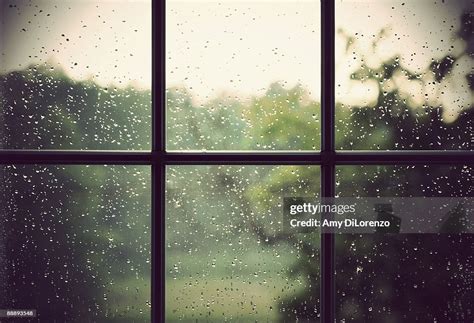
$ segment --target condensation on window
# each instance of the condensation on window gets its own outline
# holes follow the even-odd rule
[[[166,74],[167,100],[167,150],[319,150],[320,78],[320,30],[319,3],[315,1],[297,1],[289,0],[273,2],[257,1],[170,1],[167,5]]]
[[[453,1],[395,1],[391,0],[377,1],[345,1],[336,1],[336,125],[337,149],[390,149],[471,150],[473,139],[473,80],[472,75],[474,40],[472,36],[472,1]]]
[[[421,234],[384,234],[336,235],[336,284],[337,294],[336,309],[338,322],[446,322],[450,321],[467,322],[472,318],[473,280],[473,261],[474,236],[461,228],[445,221],[441,226],[439,233]],[[473,171],[472,166],[349,166],[337,168],[337,196],[398,197],[473,197],[472,175]],[[446,231],[446,225],[450,225],[450,230]],[[452,229],[458,227],[458,232]]]
[[[150,203],[151,199],[150,166],[46,166],[4,165],[0,167],[0,264],[0,309],[36,310],[37,320],[51,322],[150,322],[151,301],[150,296],[151,248]]]
[[[309,166],[168,166],[166,177],[166,319],[170,321],[222,321],[226,320],[247,322],[262,321],[314,321],[319,319],[319,233],[289,234],[282,230],[282,205],[284,196],[319,196],[319,167]]]
[[[14,1],[4,0],[0,5],[0,148],[9,149],[110,149],[139,150],[150,149],[151,118],[151,1],[114,1],[98,0],[58,1],[52,0]]]

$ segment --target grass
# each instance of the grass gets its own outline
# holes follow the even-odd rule
[[[170,254],[167,262],[166,297],[166,314],[167,322],[213,322],[234,321],[238,322],[267,321],[276,321],[279,316],[279,304],[281,300],[295,294],[305,287],[305,280],[289,279],[287,270],[295,258],[284,253],[276,258],[274,251],[255,248],[239,255],[220,252],[213,250],[213,254],[220,254],[219,258],[208,253],[190,256],[183,253]],[[239,258],[237,262],[231,263],[235,258]],[[175,273],[174,265],[179,264]]]

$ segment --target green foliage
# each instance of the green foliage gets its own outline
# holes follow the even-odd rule
[[[297,86],[291,89],[287,90],[277,83],[272,83],[264,96],[253,99],[251,105],[247,108],[243,107],[243,113],[248,121],[248,126],[246,130],[247,139],[244,143],[244,149],[251,149],[260,150],[264,149],[281,150],[315,150],[319,148],[320,142],[320,107],[318,103],[311,101],[308,95],[301,86]]]
[[[61,70],[51,70],[44,65],[30,67],[24,71],[13,72],[0,77],[3,117],[3,125],[0,129],[0,141],[5,149],[98,149],[141,150],[150,148],[151,120],[151,91],[143,91],[130,87],[121,89],[116,87],[101,87],[90,81],[79,82],[71,80]]]
[[[4,169],[5,187],[19,193],[4,197],[4,215],[17,211],[11,219],[3,223],[5,231],[26,234],[35,244],[25,248],[25,252],[37,255],[9,273],[11,281],[21,281],[26,272],[30,281],[39,281],[42,298],[38,301],[34,292],[26,294],[19,289],[11,290],[6,297],[23,300],[27,304],[37,301],[59,320],[72,317],[77,323],[89,313],[111,306],[103,297],[117,298],[117,304],[136,303],[135,309],[119,315],[136,321],[145,320],[141,307],[147,308],[144,290],[149,287],[150,235],[149,170],[97,167],[92,170],[78,167],[39,168],[45,174],[34,182],[26,182],[15,173],[35,178],[35,168]],[[305,288],[284,289],[283,297],[274,291],[274,301],[278,302],[280,319],[288,321],[315,319],[319,305],[319,236],[303,235],[297,238],[277,234],[275,214],[280,214],[280,198],[287,196],[317,196],[320,188],[320,170],[317,166],[259,167],[179,167],[167,169],[167,238],[170,264],[187,257],[195,263],[181,272],[172,272],[180,285],[187,289],[186,276],[209,278],[209,285],[218,286],[220,281],[235,274],[232,252],[250,254],[249,267],[284,265],[286,272],[273,271],[282,287],[298,282]],[[102,87],[90,81],[77,82],[67,77],[62,71],[33,66],[27,69],[0,76],[1,113],[0,136],[1,147],[8,149],[149,149],[151,136],[151,92],[132,88]],[[181,88],[167,89],[167,149],[172,150],[302,150],[317,151],[320,147],[320,104],[312,99],[300,85],[288,89],[274,82],[264,94],[247,101],[221,96],[200,105],[194,102],[192,94]],[[384,90],[383,83],[399,73],[415,81],[419,76],[408,73],[394,56],[375,69],[363,65],[352,77],[361,80],[371,80],[380,85],[375,107],[336,105],[336,147],[342,149],[470,149],[473,108],[464,110],[452,123],[442,119],[443,108],[438,106],[414,106],[398,89]],[[336,253],[349,256],[339,258],[340,281],[353,283],[353,293],[347,296],[357,310],[367,312],[368,305],[390,306],[367,287],[388,284],[380,278],[371,282],[368,276],[355,279],[349,271],[361,265],[361,255],[367,255],[364,270],[374,273],[378,270],[397,283],[401,271],[416,271],[419,263],[434,261],[430,237],[394,238],[347,236],[338,240]],[[338,194],[364,196],[438,196],[472,194],[469,168],[369,167],[338,167]],[[403,308],[405,299],[413,301],[414,314],[406,314],[405,320],[417,320],[420,309],[427,306],[427,295],[439,292],[428,286],[419,296],[391,294],[392,308]],[[46,209],[48,215],[61,214],[54,220],[68,224],[53,235],[58,244],[53,250],[48,249],[50,236],[40,234],[32,228],[44,225],[41,211]],[[446,259],[466,259],[467,250],[460,250],[450,258],[451,249],[463,244],[460,238],[445,236],[434,240],[438,255]],[[459,57],[446,56],[428,67],[438,83],[448,76]],[[69,275],[75,278],[70,282],[54,280],[56,287],[41,277],[52,268],[56,276]],[[126,293],[129,284],[140,286],[136,300],[120,299],[120,292]],[[410,260],[403,255],[423,244],[428,245],[426,253]],[[452,215],[444,230],[459,230],[459,213]],[[454,285],[461,283],[444,271],[437,277]],[[11,250],[22,243],[22,236],[11,237]],[[66,271],[63,264],[71,256],[76,266]],[[214,264],[209,254],[218,255],[226,263]],[[134,273],[126,271],[128,262],[139,264]],[[281,252],[285,260],[274,264],[274,253]],[[439,299],[451,301],[455,293],[448,291]],[[41,256],[52,257],[50,267],[41,262]],[[112,250],[113,253],[91,254],[95,250]],[[395,265],[383,258],[404,259]],[[58,299],[58,291],[74,295]],[[112,314],[122,311],[119,307],[106,309]],[[258,284],[258,280],[252,278],[244,285]],[[217,268],[208,274],[202,268]],[[241,274],[250,270],[241,265]],[[55,222],[51,221],[49,229],[55,229]],[[203,240],[209,243],[199,250]],[[463,28],[459,35],[468,37]],[[262,294],[268,289],[259,285]],[[411,284],[417,278],[407,277]]]

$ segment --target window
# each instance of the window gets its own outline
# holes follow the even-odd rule
[[[423,267],[419,274],[404,275],[410,289],[382,277],[391,270],[404,270],[402,265],[413,265],[404,252],[429,262],[441,260],[447,271],[464,266],[460,275],[469,275],[466,247],[472,246],[471,235],[403,237],[395,244],[381,236],[303,235],[294,240],[273,234],[281,195],[290,194],[331,197],[350,191],[363,195],[451,194],[472,196],[472,186],[466,178],[472,177],[472,138],[465,138],[472,128],[472,102],[457,126],[441,124],[438,113],[429,123],[430,133],[422,144],[404,145],[397,141],[378,143],[371,139],[395,135],[385,126],[404,117],[405,107],[420,99],[403,92],[407,102],[394,105],[403,110],[386,120],[363,109],[341,112],[337,95],[345,96],[336,71],[336,37],[349,38],[347,50],[351,57],[356,36],[336,29],[336,5],[334,0],[321,0],[319,10],[314,1],[269,2],[228,4],[164,1],[143,2],[152,15],[152,92],[134,85],[116,90],[105,85],[111,83],[147,82],[147,67],[141,72],[120,70],[115,79],[81,84],[88,90],[79,94],[76,83],[61,75],[54,79],[54,94],[64,96],[65,106],[47,105],[50,118],[35,110],[48,80],[35,66],[25,72],[5,71],[1,79],[2,107],[0,135],[9,139],[1,142],[0,159],[4,200],[0,222],[17,228],[0,235],[0,256],[17,254],[9,259],[12,281],[0,281],[1,289],[14,282],[13,296],[27,294],[42,315],[64,319],[73,306],[88,309],[75,315],[103,320],[170,321],[182,319],[303,319],[331,322],[342,320],[372,320],[417,318],[424,303],[409,296],[432,282],[422,279],[432,269]],[[109,26],[96,32],[72,33],[77,39],[35,20],[40,15],[58,16],[58,4],[53,1],[47,9],[22,1],[2,4],[3,24],[25,34],[37,24],[46,33],[55,32],[59,49],[68,51],[68,43],[87,37],[97,37],[84,43],[100,44],[106,36],[119,45],[102,57],[113,71],[115,65],[139,64],[132,58],[147,50],[148,34],[130,6],[139,2],[97,1],[91,23]],[[248,99],[256,120],[255,129],[244,114],[231,119],[221,114],[242,103],[231,95],[211,103],[223,73],[233,76],[225,81],[231,88],[237,83],[265,94]],[[366,61],[354,68],[354,79],[380,80],[384,89],[390,88],[387,63],[379,72]],[[464,64],[450,72],[451,61],[439,56],[430,68],[434,78],[460,78]],[[472,50],[472,39],[465,27],[471,16],[463,15],[458,26],[459,44],[457,55]],[[470,291],[464,290],[441,299],[458,302],[456,318],[463,320]],[[431,184],[413,188],[405,181],[396,182],[399,174],[410,174],[409,180],[423,173]],[[98,289],[85,290],[94,294],[67,299],[73,286],[99,284]],[[55,284],[56,299],[43,298],[30,286]],[[24,263],[26,256],[51,253],[65,266],[58,268],[39,258]],[[7,33],[3,37],[2,59],[18,64],[9,48],[13,38]],[[398,245],[397,268],[376,265]],[[227,44],[232,45],[225,59],[241,62],[234,67],[211,52]],[[386,1],[379,5],[401,12],[392,15],[412,13],[405,5]],[[75,63],[76,53],[63,57],[72,68],[95,60],[84,57]],[[266,60],[251,58],[259,53],[258,46],[273,55],[270,66],[261,66]],[[460,251],[454,255],[435,254],[438,242]],[[305,36],[305,51],[278,47],[279,36],[291,45],[300,46]],[[447,127],[440,139],[432,139],[434,123]],[[120,120],[112,117],[117,107],[130,107],[129,113]],[[253,80],[244,63],[253,62],[261,78]],[[122,24],[140,37],[109,31]],[[347,15],[347,0],[337,4],[339,20]],[[179,85],[195,88],[202,97],[194,100]],[[276,82],[265,91],[263,82],[289,77],[288,84]],[[400,126],[420,128],[424,115]],[[372,286],[358,274],[365,271],[378,281]],[[403,301],[411,301],[413,316],[403,313]],[[214,60],[218,67],[213,75],[202,71]],[[404,82],[419,82],[418,77],[400,72]],[[2,306],[31,307],[30,303],[9,303],[2,299]],[[186,35],[184,41],[167,38],[167,32]],[[375,106],[369,94],[357,107]],[[52,50],[37,43],[34,56]],[[259,44],[252,34],[261,30],[266,41]],[[358,120],[358,128],[347,129],[348,120]],[[226,27],[221,30],[208,23],[212,14],[215,23]],[[59,312],[42,314],[55,303]],[[26,234],[32,238],[23,243],[15,239]],[[440,287],[461,280],[437,281]],[[390,298],[404,297],[387,308]],[[383,113],[386,100],[373,113]],[[300,83],[312,89],[304,95]],[[121,46],[132,39],[138,46]],[[46,238],[35,244],[33,238],[42,235]],[[202,34],[187,42],[192,32]],[[45,274],[46,278],[34,273],[34,267]],[[270,21],[278,27],[260,26]],[[437,307],[428,297],[428,308]],[[294,64],[296,70],[286,70],[288,64]],[[366,249],[366,257],[354,251]],[[385,191],[387,185],[395,185],[396,189]],[[33,213],[42,220],[29,220]],[[370,182],[370,191],[360,187]]]

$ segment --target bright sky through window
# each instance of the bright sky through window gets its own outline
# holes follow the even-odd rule
[[[263,94],[271,83],[280,82],[287,88],[299,84],[308,89],[312,98],[320,101],[320,30],[319,1],[171,1],[167,2],[167,34],[166,47],[167,87],[181,86],[190,90],[197,102],[202,103],[222,94],[244,98]],[[114,84],[120,86],[131,84],[149,89],[151,82],[151,1],[31,1],[16,1],[2,1],[0,43],[2,72],[22,69],[33,63],[48,63],[59,66],[75,79],[91,79],[103,85]],[[338,102],[351,105],[373,105],[378,93],[376,84],[351,80],[349,75],[362,64],[360,55],[356,57],[353,52],[364,54],[364,62],[369,66],[376,66],[384,59],[398,55],[402,66],[416,73],[426,69],[433,59],[441,58],[449,52],[460,53],[466,44],[453,36],[459,27],[461,13],[468,1],[447,2],[422,0],[401,2],[387,1],[336,1],[336,94]],[[436,92],[421,88],[419,83],[398,77],[398,84],[414,104],[433,103],[437,100],[453,110],[459,110],[473,102],[469,92],[465,90],[467,79],[458,76],[472,67],[472,58],[465,56],[455,69],[450,83],[446,81],[441,97],[424,96],[423,91]],[[370,46],[383,27],[385,31],[376,49]],[[346,47],[348,37],[357,40],[352,49]],[[354,12],[365,12],[364,16],[353,17]]]
[[[143,88],[151,88],[152,47],[151,42],[151,0],[127,1],[100,0],[50,1],[1,0],[0,5],[0,72],[25,69],[31,64],[44,63],[53,67],[63,69],[67,74],[75,79],[90,79],[104,86],[111,84],[121,87],[131,85]]]

